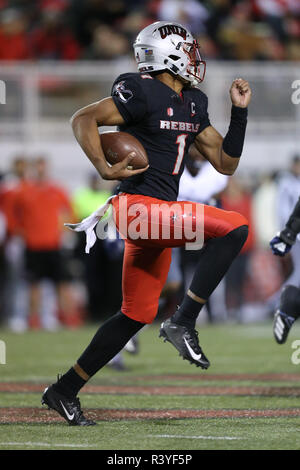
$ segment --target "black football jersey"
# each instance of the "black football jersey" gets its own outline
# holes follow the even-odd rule
[[[183,89],[180,95],[156,78],[148,74],[128,73],[119,76],[115,81],[112,88],[112,97],[125,122],[119,129],[131,134],[139,140],[146,150],[149,161],[149,168],[141,174],[132,176],[122,181],[118,187],[118,191],[134,194],[140,194],[169,201],[177,200],[179,183],[184,167],[185,160],[189,147],[198,133],[202,132],[210,123],[207,110],[208,100],[206,95],[198,89],[194,88]]]

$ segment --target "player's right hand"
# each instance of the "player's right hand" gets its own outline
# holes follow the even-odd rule
[[[139,174],[145,171],[149,168],[149,164],[145,168],[139,169],[130,169],[130,162],[135,155],[131,152],[124,160],[113,165],[111,167],[107,165],[107,167],[101,173],[102,178],[106,180],[122,180],[131,176]]]
[[[273,253],[275,255],[283,257],[284,256],[291,250],[292,246],[293,245],[288,244],[281,239],[279,235],[276,235],[270,242],[270,246]]]
[[[230,93],[232,104],[238,107],[245,108],[247,108],[251,100],[252,91],[248,81],[245,80],[241,78],[237,78],[239,79],[234,80],[230,89]]]

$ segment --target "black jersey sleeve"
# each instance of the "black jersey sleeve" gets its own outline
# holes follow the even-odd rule
[[[129,124],[139,121],[144,117],[147,112],[147,102],[145,94],[143,91],[138,74],[123,74],[118,77],[113,84],[111,94],[115,104],[126,123]]]
[[[200,123],[198,134],[200,133],[206,128],[211,125],[208,112],[208,99],[206,95],[202,92],[200,92],[198,99],[199,99],[200,109]]]

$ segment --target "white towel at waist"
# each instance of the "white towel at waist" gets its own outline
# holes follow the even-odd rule
[[[75,224],[67,223],[63,224],[72,230],[78,232],[85,231],[86,235],[86,243],[85,252],[88,253],[90,252],[90,248],[92,248],[96,241],[96,235],[94,229],[97,224],[102,218],[108,210],[112,200],[116,196],[114,195],[107,199],[104,205],[100,207],[89,216],[84,219],[80,222]]]

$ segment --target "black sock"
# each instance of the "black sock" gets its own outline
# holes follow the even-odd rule
[[[91,342],[80,357],[77,362],[84,372],[90,377],[92,376],[111,360],[117,353],[121,351],[130,338],[136,334],[144,325],[144,324],[131,319],[121,312],[118,312],[101,326],[96,333]],[[76,396],[80,389],[87,382],[79,376],[73,368],[61,377],[55,387],[56,390],[67,396]]]
[[[230,232],[225,236],[209,240],[201,251],[201,255],[190,286],[190,291],[198,297],[202,299],[207,300],[226,273],[232,262],[239,252],[247,239],[248,233],[248,227],[243,225]],[[172,321],[191,327],[195,327],[196,320],[202,305],[192,299],[186,294],[183,301],[178,310],[172,317]]]
[[[70,399],[75,398],[81,388],[85,385],[86,381],[77,374],[73,367],[68,371],[68,372],[58,379],[57,383],[54,384],[54,388],[57,392]]]
[[[181,325],[185,326],[189,328],[194,328],[195,326],[196,320],[204,304],[198,302],[194,300],[187,294],[185,294],[184,298],[179,308],[176,312],[172,317],[171,320]]]
[[[118,312],[100,327],[89,345],[80,357],[77,362],[87,375],[92,376],[112,359],[126,344],[144,325],[144,324],[131,319],[121,312]]]
[[[123,314],[122,312],[118,312],[101,326],[96,333],[91,342],[77,361],[78,364],[89,377],[91,377],[112,359],[116,354],[122,350],[125,345],[144,325],[144,324],[131,319]],[[55,390],[69,398],[75,397],[86,382],[86,381],[79,376],[72,367],[68,372],[61,377],[55,385]]]
[[[280,301],[279,309],[284,313],[295,318],[299,317],[300,307],[300,290],[298,287],[291,285],[286,285],[283,289],[281,294]]]

